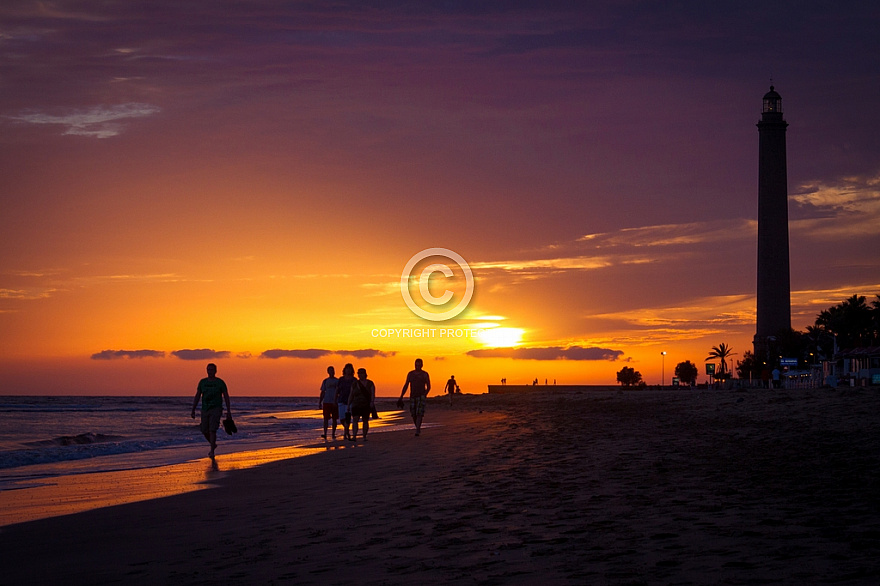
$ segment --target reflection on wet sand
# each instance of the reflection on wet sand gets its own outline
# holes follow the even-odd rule
[[[165,466],[106,472],[77,474],[29,481],[27,486],[20,489],[0,491],[0,526],[73,513],[104,507],[174,495],[210,487],[230,470],[249,468],[274,461],[304,456],[327,450],[355,447],[352,443],[332,440],[319,440],[320,443],[219,454],[213,461],[207,458]],[[401,413],[383,413],[382,418],[370,422],[376,432],[385,431],[401,422]]]

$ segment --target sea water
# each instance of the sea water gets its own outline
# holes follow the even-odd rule
[[[191,417],[192,398],[187,397],[65,397],[0,396],[0,490],[25,487],[29,481],[63,475],[163,466],[206,457],[209,445],[198,429],[199,410],[194,421]],[[315,440],[321,432],[322,420],[314,398],[236,397],[233,401],[233,415],[239,431],[232,436],[226,435],[222,428],[218,431],[218,455],[292,445]]]
[[[199,415],[191,419],[192,398],[182,397],[40,397],[0,396],[0,526],[187,492],[211,486],[227,472],[279,460],[350,447],[347,442],[320,439],[324,423],[315,398],[233,397],[231,409],[239,431],[230,437],[219,429],[216,460],[207,459],[209,445],[198,429]],[[371,433],[404,428],[401,412],[380,412],[383,418],[371,423]]]

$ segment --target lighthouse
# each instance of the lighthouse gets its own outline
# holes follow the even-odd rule
[[[761,119],[757,124],[759,136],[758,203],[757,281],[757,314],[754,347],[755,355],[758,360],[768,360],[769,356],[769,345],[775,335],[791,330],[787,174],[786,165],[786,131],[788,124],[783,118],[781,97],[771,84],[769,92],[764,95]]]

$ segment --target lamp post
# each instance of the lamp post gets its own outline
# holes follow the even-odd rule
[[[667,353],[666,351],[661,351],[661,365],[662,363],[661,371],[662,375],[661,376],[661,388],[665,386],[665,357]]]

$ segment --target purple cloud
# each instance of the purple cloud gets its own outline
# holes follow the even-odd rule
[[[572,346],[567,348],[557,347],[511,348],[505,348],[474,350],[467,352],[468,356],[479,358],[511,358],[517,360],[561,360],[594,361],[603,360],[616,361],[623,355],[623,351],[600,348]]]
[[[374,349],[363,349],[361,350],[350,350],[352,351],[342,350],[336,351],[333,353],[340,355],[348,355],[356,357],[354,358],[391,357],[397,354],[395,351],[386,352]]]
[[[226,358],[230,356],[230,351],[217,351],[210,349],[183,349],[171,352],[172,355],[183,360],[202,360]]]
[[[130,359],[149,358],[163,358],[166,352],[160,351],[143,349],[141,350],[105,350],[91,355],[91,360],[109,360],[126,358]]]
[[[394,356],[396,352],[387,352],[374,349],[348,350],[307,349],[306,349],[271,349],[263,352],[259,357],[272,359],[285,358],[316,359],[331,355],[346,355],[358,358],[389,357]]]

